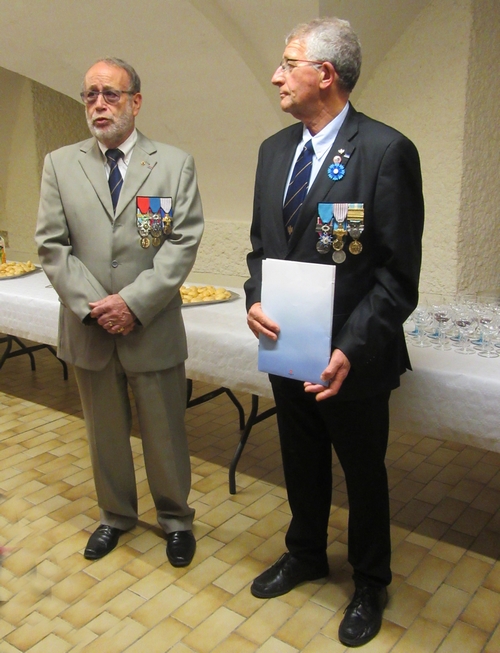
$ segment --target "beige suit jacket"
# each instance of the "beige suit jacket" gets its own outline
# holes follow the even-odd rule
[[[106,366],[115,350],[125,370],[140,372],[167,369],[185,360],[187,356],[186,338],[181,314],[179,289],[192,267],[203,230],[203,218],[193,158],[177,148],[150,141],[139,132],[114,216],[102,154],[94,138],[62,148],[47,155],[44,165],[36,237],[41,264],[59,296],[61,302],[58,347],[58,356],[67,362],[96,372]],[[160,247],[142,248],[136,224],[136,200],[137,196],[172,197],[173,231],[170,237],[163,236]],[[127,336],[111,335],[97,324],[87,325],[83,322],[89,314],[89,303],[118,292],[141,323]]]

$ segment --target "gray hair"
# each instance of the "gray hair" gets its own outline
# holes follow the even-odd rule
[[[361,46],[358,38],[348,21],[333,17],[313,19],[311,22],[297,25],[286,38],[286,44],[293,40],[304,41],[306,48],[306,55],[308,59],[319,61],[328,61],[333,65],[339,77],[341,86],[348,91],[352,91],[359,77],[361,66]]]
[[[95,61],[93,65],[101,62],[111,66],[114,66],[125,70],[129,77],[129,87],[130,88],[126,89],[132,93],[140,93],[141,87],[141,81],[139,76],[133,67],[125,61],[119,58],[113,57],[106,58],[102,58]],[[84,88],[84,80],[82,83],[82,88]]]

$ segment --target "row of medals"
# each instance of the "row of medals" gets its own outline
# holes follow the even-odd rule
[[[162,217],[158,214],[143,214],[138,209],[136,222],[140,240],[141,247],[145,249],[149,248],[152,242],[154,247],[159,247],[161,243],[161,238],[162,232],[167,238],[172,232],[172,219],[167,213]]]
[[[333,248],[332,259],[335,263],[340,264],[346,260],[346,254],[344,250],[344,239],[347,234],[351,235],[352,240],[349,244],[348,248],[351,254],[358,255],[362,250],[362,245],[359,240],[364,228],[364,208],[346,208],[349,206],[345,204],[343,205],[333,205],[345,207],[345,211],[341,209],[334,210],[330,222],[326,222],[318,215],[316,231],[320,237],[316,246],[317,251],[322,254],[327,254]]]

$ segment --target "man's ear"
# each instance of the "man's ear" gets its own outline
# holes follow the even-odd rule
[[[338,76],[333,65],[329,62],[323,62],[320,72],[321,79],[320,80],[320,87],[325,89],[332,85],[337,80]]]

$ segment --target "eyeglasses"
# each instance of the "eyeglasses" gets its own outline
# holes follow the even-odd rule
[[[321,66],[325,62],[319,61],[308,60],[294,59],[283,59],[278,67],[281,68],[282,72],[288,74],[292,72],[295,68],[304,67],[306,66],[293,65],[289,65],[292,63],[296,64],[303,63],[307,66],[313,66],[317,68]]]
[[[98,91],[92,90],[81,92],[80,96],[84,104],[89,105],[95,103],[101,94],[106,103],[112,105],[116,105],[120,101],[122,94],[135,95],[135,92],[131,91],[126,91],[110,89],[102,91]]]

